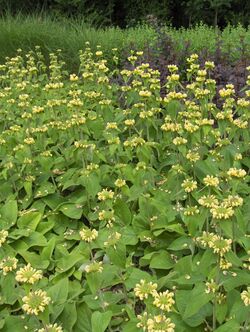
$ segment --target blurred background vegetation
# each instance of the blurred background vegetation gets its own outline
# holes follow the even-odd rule
[[[21,12],[24,14],[31,14],[35,12],[42,12],[51,14],[62,17],[81,18],[95,26],[118,26],[122,28],[134,26],[138,24],[147,21],[150,16],[165,24],[170,24],[174,27],[189,27],[194,24],[202,22],[208,25],[223,28],[228,24],[235,25],[239,23],[246,27],[250,22],[250,0],[152,0],[95,0],[97,1],[89,0],[0,0],[0,9],[1,15],[5,13],[16,14]]]

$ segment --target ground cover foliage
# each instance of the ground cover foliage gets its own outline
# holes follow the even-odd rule
[[[201,68],[196,53],[187,58],[186,85],[181,82],[176,65],[168,66],[164,88],[160,83],[160,73],[141,60],[144,56],[142,52],[132,52],[129,57],[130,69],[117,69],[118,58],[116,49],[112,49],[113,70],[109,70],[100,48],[92,49],[87,43],[85,51],[81,51],[79,72],[70,74],[65,70],[60,51],[50,54],[49,70],[39,47],[25,55],[22,50],[0,67],[1,75],[0,107],[1,111],[0,240],[0,285],[1,289],[0,310],[0,326],[2,331],[77,331],[123,331],[127,332],[146,331],[151,332],[246,331],[248,327],[250,296],[249,224],[250,214],[249,185],[249,118],[250,76],[241,92],[242,97],[235,97],[234,85],[228,84],[219,90],[219,102],[215,102],[216,82],[213,78],[214,63],[207,60]]]

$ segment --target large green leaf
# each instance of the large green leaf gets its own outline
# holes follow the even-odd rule
[[[65,304],[67,303],[68,291],[69,283],[68,278],[64,278],[59,281],[54,285],[49,288],[47,292],[48,294],[51,298],[53,302],[53,321],[54,319],[54,322],[64,309]]]
[[[240,325],[236,322],[238,321],[236,321],[232,319],[232,320],[229,321],[224,324],[215,330],[215,332],[226,332],[230,331],[235,332],[239,332],[240,330]]]
[[[73,329],[73,332],[93,332],[92,328],[91,319],[92,312],[91,311],[85,303],[82,303],[77,305],[77,320],[75,325]]]
[[[37,211],[38,212],[29,212],[20,217],[17,222],[18,227],[20,228],[36,230],[37,227],[42,218],[42,213]]]
[[[0,229],[5,228],[3,229],[7,229],[14,225],[15,225],[17,218],[18,211],[17,206],[17,202],[14,200],[9,200],[4,204],[0,210],[0,214],[2,221],[1,219],[0,225]]]
[[[91,319],[92,331],[94,331],[105,332],[105,331],[109,324],[112,316],[112,311],[109,311],[102,313],[98,311],[96,311],[92,314]]]

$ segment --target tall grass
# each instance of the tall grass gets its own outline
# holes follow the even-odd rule
[[[142,49],[147,45],[151,45],[158,37],[156,31],[152,28],[148,26],[140,26],[123,30],[115,27],[95,29],[81,19],[75,20],[57,19],[50,16],[38,15],[24,16],[20,14],[13,17],[10,15],[6,15],[0,19],[0,62],[3,62],[6,56],[15,56],[17,48],[21,48],[26,52],[32,49],[37,45],[40,45],[45,54],[54,51],[59,48],[61,49],[64,57],[69,69],[72,70],[78,66],[78,50],[85,48],[85,42],[89,41],[93,47],[101,45],[107,59],[111,53],[110,50],[117,47],[122,54],[131,49]],[[204,49],[210,52],[214,52],[218,38],[218,32],[222,40],[222,47],[227,51],[229,50],[234,58],[240,57],[242,43],[250,55],[250,28],[246,29],[239,27],[228,27],[224,31],[220,32],[204,25],[200,25],[189,29],[181,29],[177,30],[166,26],[166,32],[171,36],[174,41],[174,47],[180,52],[188,41],[190,51],[199,52]]]

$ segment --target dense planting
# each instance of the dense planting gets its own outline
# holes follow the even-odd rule
[[[158,21],[152,20],[146,25],[141,25],[134,28],[122,29],[117,28],[95,29],[82,21],[74,19],[62,20],[56,19],[52,16],[33,15],[27,16],[20,15],[13,17],[8,15],[0,18],[0,62],[4,63],[6,56],[13,57],[20,46],[26,53],[39,44],[47,60],[49,53],[54,52],[58,49],[62,49],[62,56],[66,64],[67,69],[71,72],[77,72],[79,67],[78,51],[83,48],[85,42],[89,41],[93,48],[100,44],[105,57],[108,61],[109,67],[113,66],[111,48],[118,48],[120,62],[119,68],[123,67],[129,54],[130,49],[144,50],[144,61],[148,62],[156,69],[163,71],[169,63],[178,65],[182,74],[186,71],[186,58],[195,53],[200,55],[199,60],[202,64],[207,60],[213,60],[216,66],[215,71],[217,78],[226,82],[234,80],[233,84],[238,84],[238,80],[245,79],[245,69],[250,63],[250,29],[239,25],[234,27],[228,26],[222,30],[216,29],[202,24],[186,29],[175,29],[166,25],[160,25]]]
[[[64,69],[59,52],[50,54],[50,64],[48,69],[39,47],[25,56],[20,49],[17,55],[0,67],[1,73],[0,111],[1,117],[0,155],[1,159],[0,224],[0,275],[1,297],[0,327],[2,331],[96,332],[113,331],[135,332],[140,331],[156,332],[247,331],[250,311],[250,258],[249,224],[250,216],[249,183],[249,136],[250,76],[240,98],[236,98],[233,84],[229,84],[219,90],[220,107],[215,103],[216,83],[211,77],[214,69],[214,62],[208,61],[200,68],[196,53],[187,59],[187,85],[181,84],[177,66],[169,65],[165,87],[166,95],[161,94],[160,73],[141,61],[142,52],[133,53],[128,59],[132,69],[117,70],[116,65],[119,61],[116,48],[111,51],[114,70],[109,69],[100,49],[93,51],[88,47],[80,54],[80,65],[78,74],[68,74]]]

